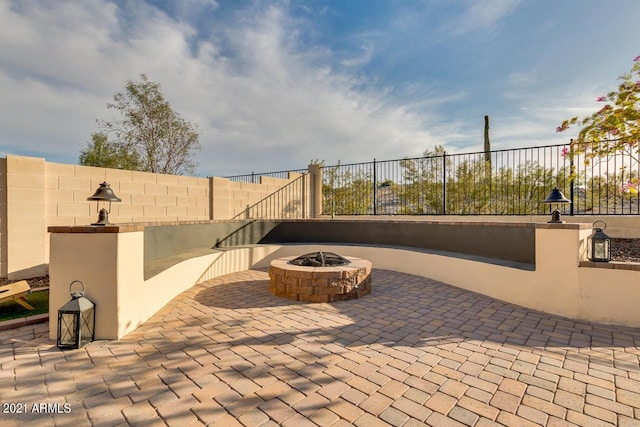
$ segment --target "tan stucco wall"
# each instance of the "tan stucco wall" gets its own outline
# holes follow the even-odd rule
[[[370,260],[376,269],[386,269],[419,275],[525,307],[574,319],[636,327],[640,327],[640,315],[636,302],[640,300],[639,271],[579,267],[579,262],[586,259],[586,239],[591,231],[587,229],[536,229],[536,267],[534,271],[409,249],[346,245],[262,245],[233,249],[194,258],[175,265],[146,281],[143,277],[144,232],[108,233],[51,233],[50,337],[55,339],[57,332],[57,311],[69,298],[69,284],[74,280],[81,280],[87,287],[86,297],[96,303],[96,339],[118,339],[135,329],[182,292],[201,282],[220,275],[256,267],[268,267],[271,259],[323,249]]]
[[[144,262],[143,257],[144,237],[142,232],[124,233],[51,233],[51,255],[49,308],[50,314],[50,338],[55,339],[57,335],[57,310],[70,299],[69,284],[76,279],[82,281],[86,287],[85,297],[96,304],[96,339],[117,339],[134,330],[179,294],[204,280],[220,275],[250,269],[257,259],[261,259],[277,249],[273,247],[244,248],[192,258],[172,267],[145,281],[143,275]]]
[[[96,337],[106,336],[117,331],[118,295],[117,279],[118,275],[118,234],[63,234],[51,233],[51,247],[55,250],[51,251],[49,304],[50,320],[50,336],[55,339],[57,335],[57,310],[70,299],[69,286],[72,281],[79,280],[85,285],[86,289],[84,296],[96,304]]]
[[[577,230],[536,230],[537,267],[535,271],[528,271],[481,262],[415,251],[408,249],[382,248],[347,245],[283,245],[275,252],[256,263],[255,267],[262,268],[267,267],[272,259],[315,251],[320,247],[324,250],[337,252],[344,256],[353,256],[370,260],[376,268],[404,272],[425,277],[525,307],[574,319],[610,324],[640,327],[640,310],[636,307],[640,297],[640,271],[578,267],[577,249],[582,250],[584,244],[568,242],[577,238]],[[588,235],[588,230],[580,230],[581,236]],[[376,295],[374,285],[371,295]]]
[[[588,313],[592,317],[603,323],[614,324],[619,324],[621,319],[629,319],[627,326],[640,326],[640,310],[638,305],[640,301],[640,271],[597,268],[583,268],[578,269],[578,280],[580,284],[581,308],[584,313]]]
[[[88,225],[97,220],[97,203],[87,201],[102,182],[107,181],[115,193],[122,201],[111,205],[110,221],[115,223],[175,221],[216,219],[223,220],[230,218],[291,182],[299,174],[292,174],[291,179],[262,178],[261,183],[250,184],[230,181],[224,178],[204,178],[159,174],[47,162],[42,158],[9,155],[4,159],[0,159],[0,277],[8,276],[12,280],[47,274],[50,254],[47,226]]]

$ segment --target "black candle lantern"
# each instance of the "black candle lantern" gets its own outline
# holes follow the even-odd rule
[[[95,317],[95,305],[89,300],[83,296],[85,290],[85,286],[81,281],[75,280],[70,285],[70,293],[73,298],[58,310],[58,324],[57,347],[67,349],[77,349],[85,345],[94,339]],[[81,291],[72,291],[73,285],[77,283],[83,286]]]
[[[560,190],[556,186],[551,192],[548,196],[542,203],[545,204],[560,204],[571,203],[571,201],[566,198]],[[551,220],[547,223],[563,223],[559,210],[556,208],[552,213]]]
[[[590,249],[589,247],[590,260],[596,262],[609,262],[611,259],[611,253],[610,248],[611,244],[611,240],[609,236],[605,234],[603,230],[607,227],[605,221],[597,221],[593,223],[594,233],[590,236],[589,241]],[[604,227],[597,227],[598,222],[604,224]]]
[[[122,200],[116,196],[108,183],[104,182],[98,186],[99,187],[94,194],[86,199],[89,201],[97,201],[97,209],[99,212],[99,217],[97,222],[90,225],[97,226],[103,226],[110,225],[108,218],[111,208],[111,202],[119,202]],[[106,208],[99,209],[100,201],[109,201],[109,207],[108,211]]]

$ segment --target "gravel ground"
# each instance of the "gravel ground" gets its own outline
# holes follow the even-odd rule
[[[629,262],[640,262],[640,239],[625,239],[618,238],[612,239],[611,246],[611,250],[612,260],[616,261]]]
[[[640,239],[631,239],[613,238],[611,244],[611,253],[613,261],[628,262],[640,262]],[[49,285],[49,276],[42,276],[34,278],[28,279],[27,280],[32,289],[50,286]],[[7,278],[0,278],[0,285],[8,284]]]
[[[31,279],[26,279],[32,289],[46,287],[50,286],[49,285],[49,277],[47,276],[39,276],[41,277],[29,278]],[[4,278],[0,278],[0,286],[9,283],[17,281],[15,280],[9,281],[5,276]]]

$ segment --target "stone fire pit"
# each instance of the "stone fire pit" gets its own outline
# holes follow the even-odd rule
[[[286,257],[278,259],[272,261],[269,272],[270,281],[269,290],[272,295],[299,301],[310,302],[328,302],[341,301],[353,299],[369,294],[371,290],[371,262],[367,260],[353,257],[341,257],[334,254],[318,252],[317,257],[312,255],[309,259],[302,262],[303,265],[293,265],[290,261],[301,262],[294,257]],[[345,265],[320,265],[320,259],[333,262],[337,258],[343,258],[349,264]]]

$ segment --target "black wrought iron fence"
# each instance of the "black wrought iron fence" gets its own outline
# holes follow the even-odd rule
[[[307,215],[307,195],[308,191],[307,184],[307,174],[302,174],[301,176],[293,180],[278,190],[252,205],[248,205],[244,210],[230,220],[258,219],[304,219]]]
[[[549,213],[550,207],[539,203],[557,186],[573,203],[559,207],[564,214],[582,215],[587,214],[640,214],[640,171],[637,159],[628,154],[618,154],[603,158],[590,159],[586,163],[584,154],[573,153],[570,144],[458,154],[442,153],[430,156],[329,166],[323,166],[323,214],[328,215],[535,215]]]
[[[249,174],[230,176],[224,177],[232,181],[239,182],[256,183],[260,183],[260,177],[270,177],[283,179],[287,179],[291,178],[290,174],[295,173],[302,174],[307,172],[307,169],[295,169],[297,170],[278,171],[274,172],[256,173],[253,172]]]
[[[328,166],[323,166],[322,195],[322,214],[327,215],[528,215],[549,214],[550,207],[541,203],[554,187],[558,187],[573,203],[558,207],[564,215],[640,215],[640,166],[636,156],[621,153],[605,157],[586,159],[584,154],[573,153],[570,143],[555,145],[456,154],[438,153],[429,156]],[[290,172],[305,173],[306,169],[248,174],[226,177],[234,181],[259,182],[261,176],[289,178]],[[274,210],[277,203],[275,195],[266,199],[258,206],[250,208],[249,215],[260,216],[258,209]]]

